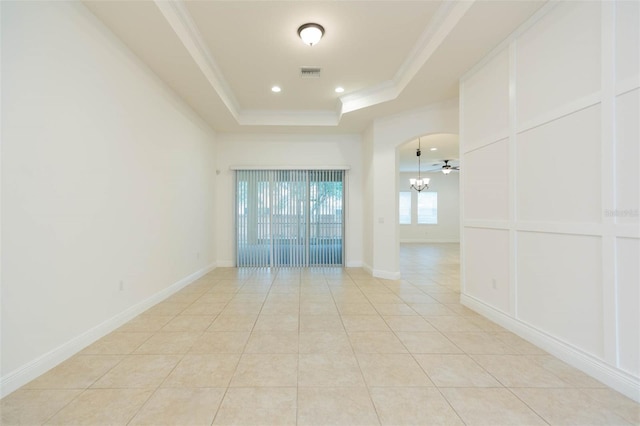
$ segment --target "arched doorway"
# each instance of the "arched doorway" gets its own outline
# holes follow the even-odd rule
[[[441,284],[458,285],[460,226],[460,201],[458,161],[459,152],[458,135],[450,133],[437,133],[417,137],[398,146],[396,150],[397,161],[398,213],[398,249],[401,274],[403,278],[419,279],[420,276],[428,275],[437,279]],[[419,191],[411,187],[410,180],[415,178],[429,178],[428,187]],[[420,157],[416,155],[420,148]]]

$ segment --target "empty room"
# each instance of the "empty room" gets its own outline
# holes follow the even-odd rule
[[[584,1],[508,0],[270,1],[114,0],[1,1],[0,6],[0,420],[3,425],[437,425],[638,425],[640,418],[640,5],[637,0]]]

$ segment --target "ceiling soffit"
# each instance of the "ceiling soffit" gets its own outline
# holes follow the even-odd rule
[[[344,114],[383,103],[397,98],[452,31],[475,1],[453,2],[441,2],[418,40],[391,79],[340,97],[334,110],[255,110],[242,108],[206,43],[186,5],[182,0],[172,1],[154,0],[154,2],[210,85],[216,92],[237,123],[242,126],[338,126]]]

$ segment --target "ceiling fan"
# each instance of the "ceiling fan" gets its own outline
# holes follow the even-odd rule
[[[458,171],[460,170],[458,166],[453,166],[448,163],[453,160],[442,160],[444,161],[444,165],[439,169],[435,169],[431,170],[433,172],[442,171],[442,173],[447,174],[451,173],[453,171]],[[435,166],[439,166],[440,164],[441,163],[436,163],[432,165]]]

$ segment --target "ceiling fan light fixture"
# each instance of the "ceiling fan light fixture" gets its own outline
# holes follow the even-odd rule
[[[298,34],[302,41],[307,45],[312,46],[318,43],[324,34],[324,29],[321,25],[314,23],[307,23],[302,25],[298,29]]]
[[[446,175],[450,174],[451,172],[455,170],[459,170],[459,169],[456,165],[456,167],[450,165],[449,162],[449,161],[453,161],[451,160],[444,160],[444,164],[442,167],[442,173]]]

